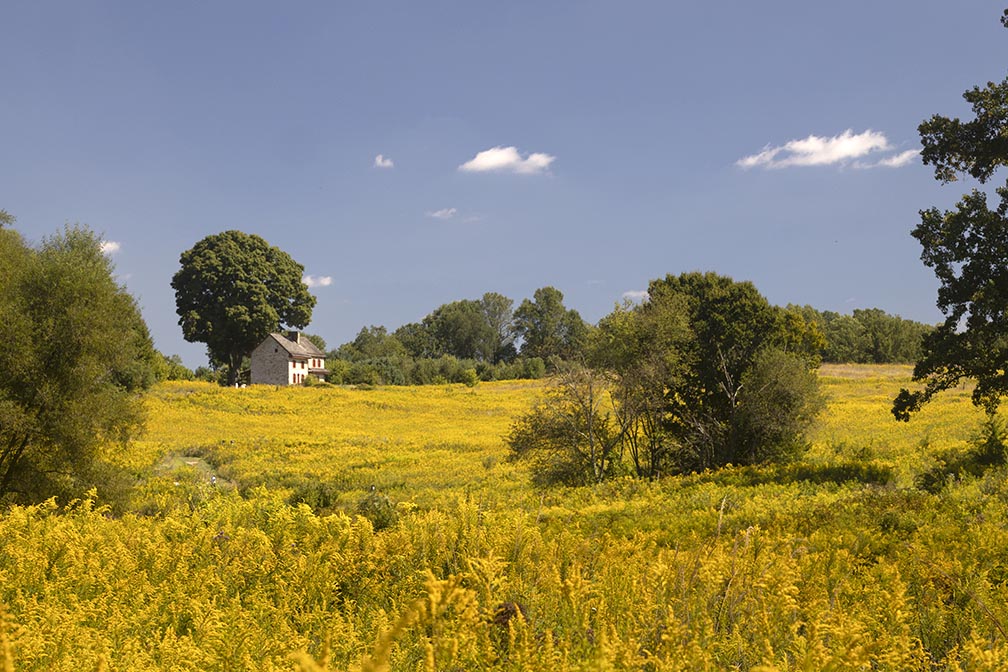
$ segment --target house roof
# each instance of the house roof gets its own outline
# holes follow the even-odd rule
[[[326,356],[324,352],[319,349],[310,339],[302,337],[297,344],[307,352],[310,357],[323,358]]]
[[[310,341],[302,338],[300,343],[289,339],[281,333],[271,333],[270,338],[274,339],[281,347],[291,355],[298,358],[324,358],[325,354]]]

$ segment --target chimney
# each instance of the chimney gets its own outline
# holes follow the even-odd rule
[[[298,331],[288,331],[287,336],[288,340],[300,344],[302,337],[301,333]]]

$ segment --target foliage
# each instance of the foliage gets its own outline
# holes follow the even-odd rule
[[[815,327],[794,315],[771,306],[752,284],[711,273],[688,273],[651,282],[648,301],[638,309],[645,313],[658,310],[675,315],[688,327],[689,336],[679,335],[671,346],[679,362],[663,382],[663,422],[675,452],[673,460],[679,470],[699,470],[730,464],[749,464],[794,453],[775,441],[797,446],[817,407],[816,381],[809,371],[817,363]],[[782,368],[774,375],[766,368],[768,361]]]
[[[337,384],[398,385],[421,385],[455,383],[463,383],[474,385],[479,381],[526,379],[542,378],[545,374],[545,365],[540,358],[527,359],[521,358],[495,364],[482,361],[461,359],[448,355],[432,358],[414,358],[401,354],[395,354],[372,357],[361,357],[353,344],[346,344],[326,360],[327,381]],[[394,341],[397,346],[399,342],[391,336],[386,336]],[[371,326],[372,330],[385,328]]]
[[[403,346],[410,356],[417,359],[434,359],[444,355],[494,364],[512,360],[515,354],[513,344],[515,336],[512,321],[512,300],[497,293],[487,292],[478,300],[460,300],[442,305],[429,314],[419,323],[406,324],[396,330],[392,336]]]
[[[353,341],[342,345],[336,350],[326,356],[330,359],[341,359],[354,362],[365,360],[384,358],[399,358],[407,356],[407,351],[401,342],[394,336],[389,334],[384,326],[373,326],[362,328]]]
[[[577,311],[565,308],[563,304],[563,293],[553,287],[548,286],[536,290],[532,300],[524,299],[514,314],[514,324],[515,332],[522,341],[520,353],[526,357],[538,357],[547,361],[554,356],[564,360],[577,359],[581,354],[590,330]]]
[[[980,433],[974,438],[972,447],[964,453],[950,451],[936,456],[936,464],[931,468],[920,473],[915,480],[916,485],[922,489],[932,493],[940,492],[951,478],[961,478],[967,476],[979,476],[993,467],[1005,465],[1007,455],[1006,442],[1008,435],[1004,422],[996,416],[988,416]]]
[[[667,392],[679,386],[688,374],[688,364],[685,352],[692,335],[689,325],[683,297],[671,297],[666,300],[647,303],[639,308],[626,304],[618,307],[600,322],[591,345],[591,360],[594,366],[611,372],[614,377],[612,391],[615,417],[620,427],[622,448],[628,453],[636,476],[654,478],[676,470],[674,447],[666,421]]]
[[[387,496],[376,491],[372,490],[359,501],[356,509],[357,513],[370,521],[375,531],[380,531],[395,525],[399,519],[394,505]]]
[[[206,382],[215,382],[219,381],[219,376],[210,367],[204,366],[200,366],[193,370],[193,379]]]
[[[194,372],[185,367],[180,356],[176,354],[167,356],[160,352],[156,352],[154,367],[154,376],[157,381],[176,380],[193,380],[195,376]]]
[[[819,349],[822,361],[834,363],[911,363],[919,357],[924,336],[933,330],[932,326],[889,314],[880,309],[855,309],[849,316],[831,311],[819,311],[809,306],[788,306],[788,310],[800,313],[807,322],[815,323],[822,333],[823,341]]]
[[[101,482],[104,496],[117,480],[106,468],[105,446],[123,447],[141,426],[142,413],[137,392],[153,384],[157,356],[135,301],[114,279],[111,264],[101,251],[99,238],[89,230],[75,226],[44,240],[36,250],[27,246],[15,230],[0,230],[0,316],[4,345],[0,352],[0,501],[34,502],[56,495],[67,498]]]
[[[529,461],[533,480],[539,486],[559,484],[578,485],[600,482],[613,476],[620,463],[620,445],[621,435],[610,406],[609,382],[604,376],[589,368],[577,366],[569,368],[556,376],[544,399],[516,421],[506,439],[514,458]]]
[[[807,435],[814,421],[825,405],[816,374],[802,357],[772,348],[758,352],[751,367],[743,374],[738,413],[738,440],[747,463],[794,460],[808,447]]]
[[[624,305],[602,320],[585,350],[593,370],[583,372],[575,383],[567,382],[571,369],[562,374],[557,391],[517,422],[509,440],[515,456],[535,456],[533,471],[537,482],[596,482],[615,473],[627,454],[638,477],[656,478],[665,474],[794,458],[807,443],[804,436],[823,404],[814,371],[823,341],[815,323],[807,321],[799,310],[773,308],[752,285],[713,274],[690,273],[651,282],[649,299],[637,306]],[[599,402],[607,401],[604,414]]]
[[[302,282],[303,267],[281,250],[270,245],[261,237],[232,230],[205,237],[180,256],[181,267],[172,280],[180,326],[187,341],[206,343],[211,362],[228,365],[228,384],[232,385],[237,381],[242,361],[268,334],[279,330],[282,325],[300,328],[308,324],[316,301]]]
[[[922,261],[935,272],[940,284],[937,304],[947,319],[924,340],[923,352],[914,369],[914,381],[924,383],[924,389],[911,392],[903,388],[895,400],[892,411],[898,420],[907,420],[937,393],[952,388],[967,379],[977,380],[972,401],[993,415],[1008,387],[1005,363],[1008,359],[1008,220],[1008,182],[995,190],[1001,202],[995,210],[989,208],[987,194],[977,188],[962,197],[954,210],[941,212],[936,207],[921,211],[921,221],[912,234],[922,244]],[[1000,83],[989,82],[984,88],[975,87],[962,95],[973,108],[974,118],[968,121],[936,115],[920,124],[923,163],[934,166],[935,178],[944,183],[956,181],[962,172],[985,184],[999,168],[1008,164],[1008,147],[1003,140],[1008,130],[1008,79]]]
[[[435,352],[439,354],[449,354],[458,358],[479,360],[493,362],[498,346],[497,341],[498,335],[486,319],[480,301],[462,300],[442,305],[424,319],[423,325],[428,330],[435,345]]]

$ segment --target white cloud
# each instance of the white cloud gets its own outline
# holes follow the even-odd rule
[[[311,288],[328,286],[332,284],[332,276],[319,276],[305,275],[302,279],[302,283]]]
[[[394,163],[391,159],[386,157],[381,154],[377,154],[374,160],[374,167],[381,168],[390,168],[394,167]]]
[[[556,157],[543,153],[532,153],[523,158],[515,146],[504,147],[498,146],[493,148],[479,152],[473,159],[459,166],[459,170],[465,172],[508,172],[520,174],[537,174],[546,172]]]
[[[747,169],[755,167],[772,168],[781,168],[793,166],[813,166],[843,164],[866,156],[871,153],[889,150],[891,146],[884,134],[869,129],[856,134],[850,128],[839,135],[828,137],[810,135],[803,139],[792,140],[781,146],[772,147],[768,146],[758,153],[744,157],[736,161],[736,165]],[[905,165],[911,159],[905,152],[892,159],[899,159],[903,163],[881,164],[894,166]]]
[[[457,208],[445,208],[435,211],[426,213],[428,217],[439,219],[450,219],[454,217],[457,213]]]
[[[906,165],[913,161],[920,154],[920,150],[908,150],[893,156],[880,160],[876,165],[883,167],[901,167]]]
[[[637,302],[645,300],[649,298],[649,292],[646,290],[631,290],[623,293],[621,298]]]
[[[120,251],[121,247],[121,243],[114,241],[102,241],[100,248],[102,253],[110,256],[115,254]]]

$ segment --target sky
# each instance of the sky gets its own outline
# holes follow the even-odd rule
[[[751,281],[773,304],[803,304],[844,313],[869,306],[932,324],[943,319],[935,305],[937,282],[910,234],[925,207],[951,208],[972,183],[939,184],[918,156],[917,124],[934,114],[969,117],[962,91],[1005,78],[1008,33],[998,22],[1003,7],[981,0],[713,2],[616,2],[120,2],[12,0],[0,6],[0,206],[17,218],[16,228],[33,243],[76,222],[101,233],[119,279],[137,299],[158,348],[194,366],[206,363],[205,346],[183,341],[170,282],[182,252],[206,236],[233,228],[260,235],[298,260],[318,301],[309,328],[335,348],[367,325],[397,326],[421,319],[440,304],[497,291],[519,303],[540,287],[554,285],[586,320],[595,322],[626,297],[640,297],[651,279],[700,269]]]

